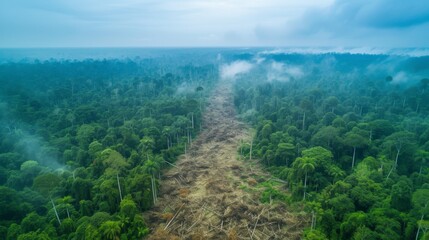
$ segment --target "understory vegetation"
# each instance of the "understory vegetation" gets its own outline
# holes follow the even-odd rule
[[[305,233],[305,239],[429,239],[429,172],[428,168],[429,152],[429,81],[426,77],[429,69],[428,57],[395,57],[380,55],[322,54],[314,55],[286,54],[277,53],[263,56],[241,55],[237,57],[239,61],[245,61],[253,65],[252,69],[237,76],[235,84],[235,104],[242,119],[251,124],[256,131],[252,146],[248,142],[242,146],[244,155],[259,159],[273,175],[287,182],[291,195],[282,201],[305,202],[308,212],[312,217],[311,225]],[[262,201],[267,201],[263,195]]]

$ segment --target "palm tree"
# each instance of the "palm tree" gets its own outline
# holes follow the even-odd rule
[[[340,168],[333,164],[328,168],[329,175],[333,177],[333,183],[339,179],[341,177],[345,176],[345,172]]]
[[[149,160],[149,159],[145,162],[144,167],[145,172],[151,176],[151,186],[152,190],[153,202],[155,204],[157,199],[156,188],[156,184],[154,175],[159,171],[159,164],[155,161]]]
[[[117,221],[105,221],[100,227],[100,229],[103,235],[104,239],[113,240],[119,240],[120,238],[121,230],[120,223]]]
[[[310,157],[300,157],[296,159],[293,164],[293,169],[294,167],[297,172],[298,170],[299,175],[305,174],[304,175],[304,191],[303,200],[305,200],[306,192],[307,185],[308,173],[314,171],[315,169],[315,159]]]
[[[304,191],[303,200],[305,201],[306,192],[307,184],[307,180],[308,172],[310,172],[314,171],[315,167],[314,165],[314,161],[305,161],[301,166],[301,168],[305,173],[304,187]]]
[[[346,145],[351,146],[353,149],[352,165],[352,169],[354,168],[356,156],[356,149],[364,146],[368,145],[367,139],[362,136],[358,134],[353,132],[346,133],[344,141]]]

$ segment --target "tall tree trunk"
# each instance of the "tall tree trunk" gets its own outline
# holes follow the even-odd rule
[[[371,128],[369,135],[369,141],[371,144],[372,140],[372,136],[373,132]]]
[[[393,166],[389,172],[386,178],[386,181],[388,179],[395,168],[395,166]]]
[[[118,173],[117,176],[117,181],[118,187],[120,198],[121,202],[123,198],[122,197],[122,193],[119,180]]]
[[[157,192],[156,181],[156,177],[155,179],[153,172],[152,175],[154,189],[155,203],[157,200]]]
[[[423,221],[424,215],[423,213],[420,220],[420,223],[417,231],[415,240],[418,240],[421,227],[421,222]]]
[[[61,221],[58,214],[56,207],[51,197],[51,202],[53,206],[53,207],[57,220],[61,226]]]
[[[356,147],[353,147],[353,151],[352,166],[352,170],[354,167],[355,161]]]
[[[401,148],[397,148],[397,152],[395,160],[395,166],[394,167],[396,168],[398,164],[398,161]]]
[[[311,226],[311,230],[315,229],[316,225],[316,216],[313,210],[312,213],[312,219]]]
[[[305,202],[306,195],[307,181],[307,170],[305,173],[304,189],[303,199]]]
[[[153,174],[152,173],[151,180],[151,185],[152,191],[153,203],[155,206],[156,202],[155,187]]]

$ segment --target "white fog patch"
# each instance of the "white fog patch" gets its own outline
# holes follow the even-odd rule
[[[384,54],[393,56],[397,56],[416,57],[425,56],[429,55],[429,49],[421,47],[419,48],[401,48],[363,47],[300,47],[302,48],[297,47],[295,48],[285,48],[269,50],[262,51],[257,54],[263,56],[269,55],[288,54],[325,54],[329,53],[340,54],[355,54],[376,55],[380,55]]]
[[[304,72],[300,66],[291,65],[287,65],[283,63],[275,62],[274,60],[269,67],[267,74],[267,79],[269,82],[274,81],[279,81],[286,82],[293,78],[298,79],[304,76]]]
[[[14,134],[18,139],[15,145],[17,152],[23,153],[25,157],[29,160],[36,160],[40,165],[46,166],[50,168],[55,169],[63,168],[65,165],[60,164],[58,160],[60,154],[57,149],[50,146],[43,139],[43,138],[36,135],[32,135],[22,129],[17,128],[15,129],[10,129],[10,134]]]
[[[176,92],[175,94],[178,95],[187,94],[193,92],[194,89],[189,84],[185,82],[182,83],[177,87]]]
[[[397,84],[406,83],[409,79],[409,78],[408,74],[402,71],[400,72],[399,72],[395,75],[393,77],[392,84]]]
[[[263,63],[266,59],[262,57],[255,57],[254,60],[256,63],[256,64],[260,65],[259,64]]]
[[[250,71],[254,66],[254,65],[246,61],[236,61],[229,64],[223,65],[220,69],[220,77],[223,79],[234,79],[237,75],[246,73]]]

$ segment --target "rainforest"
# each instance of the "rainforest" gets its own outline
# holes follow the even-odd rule
[[[0,239],[54,239],[74,240],[95,239],[387,239],[429,239],[429,55],[407,54],[409,48],[398,52],[360,53],[263,48],[140,48],[54,49],[0,49]]]

